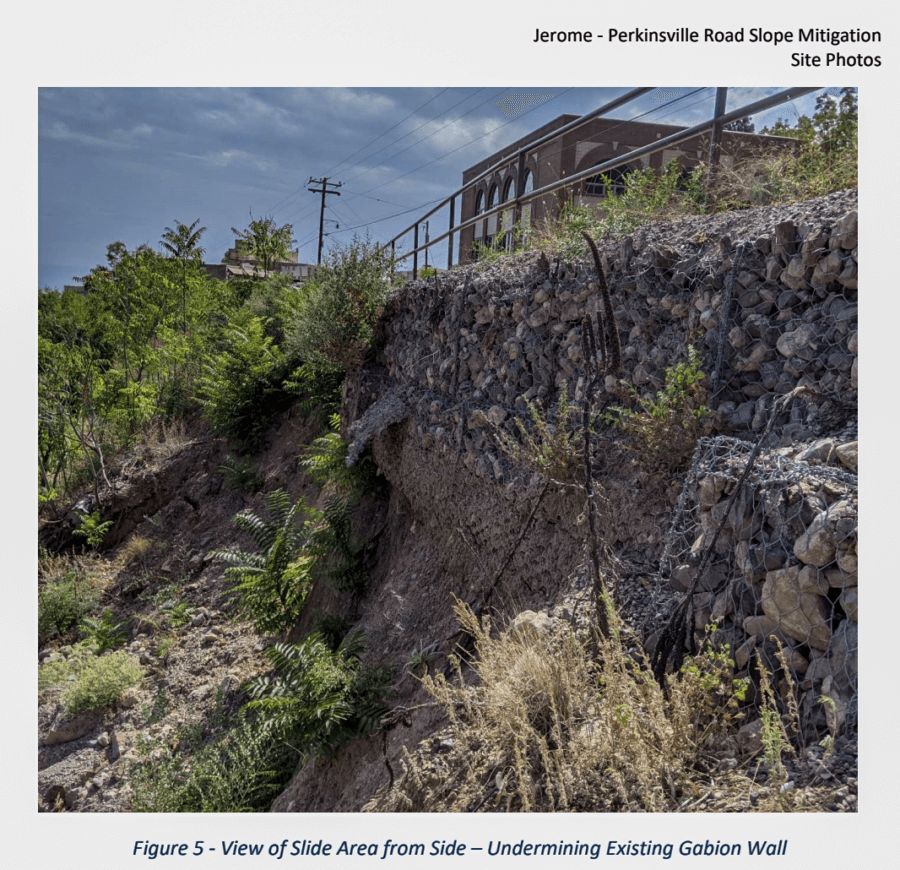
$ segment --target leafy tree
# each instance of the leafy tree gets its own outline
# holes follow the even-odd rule
[[[798,118],[795,125],[779,118],[773,126],[764,128],[763,133],[797,139],[800,143],[797,155],[783,160],[771,170],[767,185],[775,190],[774,199],[794,199],[822,195],[835,190],[856,186],[858,182],[858,98],[855,88],[845,87],[837,99],[829,94],[821,94],[816,100],[816,110],[811,118],[805,115]]]
[[[187,332],[186,317],[186,299],[187,289],[186,270],[188,261],[201,262],[205,249],[199,246],[200,237],[206,231],[206,227],[196,228],[200,221],[196,219],[190,226],[176,220],[174,229],[166,227],[161,240],[162,247],[173,257],[181,261],[182,265],[182,323],[183,331]]]
[[[389,251],[368,240],[354,239],[349,246],[332,248],[325,264],[318,268],[314,280],[304,285],[296,317],[288,336],[288,347],[301,359],[322,373],[351,371],[359,366],[372,346],[376,326],[391,287],[387,278],[391,265]]]
[[[290,254],[291,246],[294,242],[292,224],[286,224],[277,228],[273,218],[253,219],[251,214],[251,222],[246,230],[231,229],[236,237],[236,248],[239,254],[256,259],[263,271],[268,272],[276,262],[287,259]]]
[[[262,321],[243,309],[225,329],[219,349],[210,355],[200,382],[200,395],[206,416],[219,434],[250,444],[257,441],[268,426],[270,417],[281,405],[280,389],[284,375],[284,356],[265,331]]]

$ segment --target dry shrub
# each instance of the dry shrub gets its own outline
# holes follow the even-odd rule
[[[195,439],[190,436],[187,425],[183,419],[177,418],[169,422],[161,421],[148,432],[145,443],[153,457],[158,462],[163,461],[193,443]]]
[[[127,567],[135,559],[142,558],[148,553],[151,547],[151,541],[144,537],[137,535],[132,535],[119,550],[117,562],[120,569]]]
[[[580,476],[581,458],[580,434],[576,428],[578,424],[578,409],[568,401],[565,383],[560,392],[560,397],[555,410],[546,411],[539,405],[526,400],[531,426],[526,426],[521,419],[515,419],[518,439],[500,426],[490,424],[499,447],[515,466],[559,483],[572,483]]]
[[[376,795],[366,809],[377,811],[672,811],[690,803],[709,782],[709,762],[733,730],[738,706],[722,654],[694,659],[693,669],[670,683],[668,699],[644,666],[624,650],[618,629],[608,639],[583,643],[567,625],[549,635],[492,633],[488,620],[479,621],[464,603],[457,601],[456,612],[463,629],[474,637],[476,684],[467,686],[459,669],[455,682],[425,676],[422,685],[449,717],[449,727],[404,759],[405,770],[391,790]]]

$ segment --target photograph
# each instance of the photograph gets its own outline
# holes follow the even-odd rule
[[[38,90],[39,228],[37,455],[38,812],[56,813],[856,813],[858,776],[858,88],[704,87],[217,88],[42,87]],[[536,842],[534,855],[591,855],[591,842]],[[625,854],[671,857],[672,843],[629,844]],[[739,845],[751,855],[782,855],[783,839]],[[514,842],[489,840],[487,855],[516,855]],[[425,854],[398,842],[378,857]],[[695,854],[731,855],[732,842]]]

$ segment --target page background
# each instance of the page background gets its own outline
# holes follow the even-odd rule
[[[893,784],[897,769],[892,711],[898,706],[889,669],[896,581],[891,566],[893,504],[890,443],[895,399],[884,380],[891,376],[896,286],[887,234],[896,225],[888,199],[895,191],[894,168],[896,37],[884,14],[836,3],[796,6],[763,1],[739,9],[704,3],[689,7],[655,3],[620,10],[589,3],[569,6],[395,3],[378,8],[365,3],[323,4],[313,10],[300,4],[174,3],[124,7],[107,2],[62,8],[17,8],[10,23],[3,76],[4,109],[5,236],[10,244],[2,342],[9,409],[4,435],[6,476],[13,481],[2,502],[8,568],[4,579],[10,606],[3,638],[8,692],[3,734],[9,771],[2,790],[9,866],[33,868],[62,864],[68,868],[130,866],[134,840],[161,842],[231,841],[268,843],[299,839],[361,842],[454,840],[486,846],[488,840],[647,841],[789,839],[788,863],[794,868],[893,866]],[[853,815],[731,816],[392,816],[340,815],[244,816],[142,816],[38,815],[34,804],[36,767],[34,685],[36,495],[33,484],[36,327],[35,280],[37,256],[37,90],[38,86],[259,85],[301,87],[326,86],[501,85],[511,79],[517,87],[657,84],[667,86],[858,85],[861,120],[860,163],[864,235],[873,254],[864,259],[865,286],[873,298],[864,308],[865,360],[861,392],[865,438],[863,523],[865,575],[881,597],[867,612],[861,657],[865,674],[860,742],[860,813]],[[858,70],[791,70],[785,48],[689,46],[534,45],[534,31],[608,28],[792,28],[814,26],[882,30],[883,43],[862,50],[882,55],[882,68]],[[167,861],[212,867],[232,860],[218,853]],[[318,866],[358,866],[380,859],[330,859]],[[769,859],[729,858],[726,867],[753,866]],[[274,858],[244,858],[242,866],[272,865]],[[416,868],[454,859],[405,859]]]

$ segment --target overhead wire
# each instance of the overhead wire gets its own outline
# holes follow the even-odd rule
[[[323,176],[327,177],[339,166],[390,132],[436,99],[450,88],[445,88],[437,94],[418,107],[391,127],[384,131],[347,157],[335,164],[329,169],[322,173]],[[302,192],[306,185],[304,185],[280,200],[268,212],[273,215],[285,205],[289,201]]]

